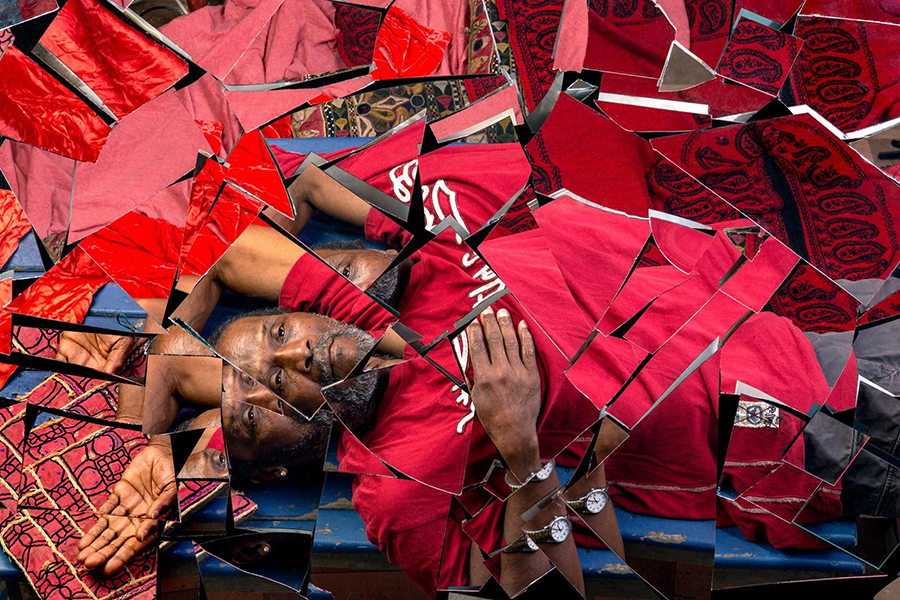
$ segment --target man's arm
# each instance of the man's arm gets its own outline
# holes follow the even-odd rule
[[[536,424],[541,405],[539,373],[537,367],[534,341],[524,321],[520,322],[518,335],[508,312],[503,309],[496,315],[489,309],[482,314],[480,325],[476,319],[469,327],[467,333],[474,378],[472,397],[479,418],[507,465],[519,481],[524,481],[542,468],[538,446]],[[580,592],[584,590],[581,566],[571,534],[564,542],[543,544],[540,552],[503,553],[501,560],[501,584],[510,595],[518,594],[550,569],[548,557]],[[507,545],[523,536],[523,529],[536,530],[543,528],[555,517],[567,514],[562,502],[554,502],[527,525],[521,515],[560,486],[555,471],[550,477],[542,481],[532,480],[508,497],[504,513],[503,534]]]

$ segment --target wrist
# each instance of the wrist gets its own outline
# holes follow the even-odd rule
[[[498,444],[498,448],[507,465],[521,483],[530,475],[542,469],[538,442],[536,433],[519,437],[511,437],[508,442],[502,442]]]

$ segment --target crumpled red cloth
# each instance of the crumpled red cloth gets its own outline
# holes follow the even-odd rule
[[[81,100],[14,46],[9,46],[0,59],[0,82],[15,82],[15,86],[4,84],[0,92],[0,134],[73,159],[90,162],[96,161],[110,133],[110,127]]]
[[[7,305],[7,311],[16,313],[72,323],[81,323],[86,315],[95,293],[104,285],[111,282],[110,278],[90,256],[79,247],[75,249]]]
[[[451,33],[429,28],[418,23],[405,12],[395,7],[391,7],[382,22],[375,45],[373,62],[376,68],[371,74],[376,79],[390,79],[402,77],[417,77],[431,75],[439,67],[452,37]]]
[[[40,39],[40,43],[58,58],[100,97],[113,114],[121,118],[161,93],[188,73],[188,65],[170,50],[153,41],[114,15],[96,0],[74,0],[67,2]]]
[[[108,226],[83,240],[80,245],[131,298],[168,298],[177,270],[183,229],[163,219],[149,217],[138,211],[132,211]]]
[[[5,265],[16,250],[22,237],[31,230],[31,225],[18,201],[11,190],[0,190],[0,265]]]
[[[291,202],[275,161],[258,129],[243,134],[228,157],[227,179],[249,192],[276,210],[291,218],[294,216]]]

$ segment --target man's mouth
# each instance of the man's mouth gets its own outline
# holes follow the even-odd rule
[[[326,368],[331,380],[333,381],[337,380],[334,367],[335,361],[333,354],[335,341],[335,337],[331,337],[328,341],[325,351],[325,362]]]

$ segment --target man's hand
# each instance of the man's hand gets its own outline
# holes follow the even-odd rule
[[[537,365],[534,341],[525,322],[520,321],[517,332],[508,311],[502,309],[495,315],[491,308],[481,314],[481,324],[476,320],[466,329],[474,378],[471,394],[478,416],[495,445],[520,481],[541,468],[539,457],[536,425],[541,406],[541,383]]]
[[[122,475],[121,481],[116,483],[108,500],[98,509],[99,519],[78,544],[79,553],[76,560],[90,569],[102,569],[102,573],[108,576],[114,574],[152,543],[157,533],[158,519],[163,519],[174,509],[176,502],[176,484],[171,449],[168,445],[151,443],[138,454]]]
[[[67,331],[62,333],[59,342],[56,360],[81,365],[111,374],[118,372],[123,366],[127,357],[140,342],[140,338],[130,336]]]

